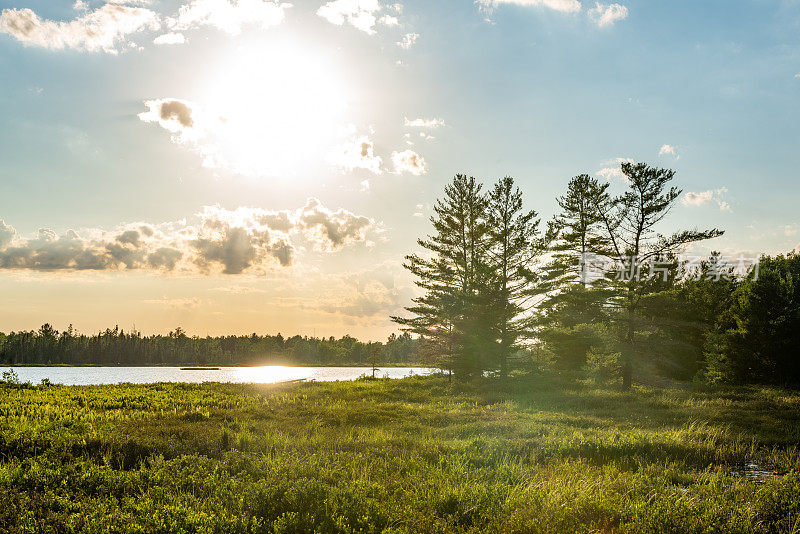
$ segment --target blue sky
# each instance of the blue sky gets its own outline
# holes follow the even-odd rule
[[[387,317],[406,304],[413,291],[399,264],[426,230],[430,205],[453,174],[461,171],[489,181],[512,174],[523,188],[528,205],[549,218],[569,177],[582,172],[603,176],[619,187],[618,162],[627,158],[676,169],[678,184],[686,193],[667,226],[720,227],[727,233],[712,246],[731,254],[788,251],[798,245],[798,97],[800,93],[800,1],[678,2],[543,0],[437,2],[352,0],[274,3],[261,0],[106,2],[0,1],[0,220],[0,243],[24,257],[0,270],[0,288],[8,303],[0,313],[0,330],[33,328],[46,321],[90,331],[112,323],[163,332],[179,324],[191,332],[296,332],[381,338],[393,329]],[[181,256],[173,265],[154,252],[168,249]],[[181,44],[154,44],[165,33]],[[125,231],[138,232],[135,240],[119,240]]]

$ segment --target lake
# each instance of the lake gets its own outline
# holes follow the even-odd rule
[[[94,385],[124,383],[186,382],[274,383],[297,380],[334,381],[352,381],[363,375],[372,376],[372,367],[315,367],[263,366],[261,367],[223,367],[213,370],[183,370],[179,367],[14,367],[13,369],[21,381],[27,381],[37,385],[45,377],[53,383],[68,385]],[[424,375],[434,373],[435,369],[411,367],[385,367],[376,371],[375,377],[403,378],[412,375]],[[0,371],[6,371],[8,367],[0,367]]]

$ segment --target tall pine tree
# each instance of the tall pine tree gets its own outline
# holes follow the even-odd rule
[[[643,298],[664,289],[658,278],[649,276],[647,270],[654,262],[661,262],[660,267],[668,271],[676,269],[675,255],[688,244],[720,236],[724,232],[716,229],[703,231],[684,230],[665,237],[657,231],[658,226],[668,215],[681,193],[678,188],[669,186],[674,177],[675,171],[651,167],[643,163],[622,163],[621,170],[628,184],[627,190],[619,197],[612,199],[606,198],[600,199],[596,207],[609,245],[608,255],[615,266],[608,274],[608,279],[614,289],[614,297],[608,302],[620,309],[618,316],[622,338],[623,372],[623,387],[630,388],[632,383],[633,365],[639,351],[636,338],[643,321],[637,315]]]
[[[593,263],[607,254],[608,244],[602,233],[602,219],[597,207],[607,204],[610,198],[608,191],[609,184],[583,174],[570,179],[565,195],[556,199],[561,210],[549,224],[548,235],[550,258],[541,273],[538,290],[544,297],[539,306],[540,316],[549,322],[557,322],[569,327],[596,320],[600,309],[599,303],[602,299],[602,269],[599,273]]]
[[[487,278],[491,281],[484,288],[488,301],[487,311],[496,344],[494,352],[497,367],[503,377],[507,374],[509,356],[517,349],[519,340],[530,330],[529,314],[533,276],[531,269],[536,258],[541,253],[542,245],[538,232],[539,220],[535,211],[524,211],[522,193],[514,184],[513,178],[505,177],[498,181],[488,195],[487,218],[488,228],[487,243]]]
[[[440,365],[462,375],[480,374],[486,367],[485,354],[475,340],[485,339],[479,327],[482,323],[481,290],[486,281],[487,271],[485,267],[486,241],[486,202],[481,185],[472,177],[457,175],[445,189],[444,198],[437,200],[431,222],[435,232],[426,239],[419,239],[418,244],[429,252],[425,255],[413,254],[406,257],[404,267],[417,277],[416,285],[424,291],[423,295],[413,300],[414,305],[406,308],[413,317],[392,317],[404,330],[418,335],[429,343],[433,351],[441,355]]]
[[[535,321],[537,337],[560,369],[576,370],[585,364],[588,352],[593,348],[603,344],[604,331],[601,325],[606,322],[604,302],[607,292],[603,270],[594,264],[607,253],[607,243],[602,234],[602,219],[596,207],[609,202],[608,184],[583,174],[570,179],[565,195],[556,199],[560,211],[548,224],[549,259],[541,270],[536,289],[539,299]]]

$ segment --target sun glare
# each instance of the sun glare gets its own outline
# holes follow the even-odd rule
[[[324,53],[313,53],[301,46],[286,44],[261,44],[238,48],[224,63],[207,85],[202,104],[207,111],[217,115],[219,119],[214,134],[218,143],[219,157],[225,159],[228,165],[245,175],[278,177],[293,175],[326,152],[336,141],[336,137],[345,123],[347,106],[352,94],[345,85],[335,63]]]

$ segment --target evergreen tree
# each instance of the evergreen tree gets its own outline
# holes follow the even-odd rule
[[[608,183],[602,184],[595,178],[582,174],[571,179],[563,196],[556,199],[561,210],[548,225],[549,260],[543,267],[536,288],[541,301],[538,305],[535,320],[537,336],[559,368],[577,370],[586,362],[587,352],[603,343],[605,315],[604,301],[607,297],[602,270],[593,265],[608,254],[608,243],[601,231],[602,218],[596,208],[609,202]]]
[[[441,355],[440,365],[464,375],[480,374],[486,367],[479,341],[485,339],[481,334],[482,316],[480,306],[481,289],[486,280],[485,254],[487,226],[486,221],[486,204],[481,185],[472,177],[457,175],[445,189],[443,199],[437,200],[431,222],[435,232],[426,239],[419,239],[418,244],[430,253],[425,256],[414,254],[407,256],[404,265],[417,279],[415,283],[425,292],[422,296],[414,299],[414,305],[406,308],[413,316],[409,318],[392,317],[404,330],[418,335],[428,342],[431,349]]]
[[[609,198],[608,183],[602,184],[595,178],[582,174],[570,179],[565,195],[556,200],[562,211],[555,216],[551,225],[554,241],[551,247],[552,259],[548,267],[548,278],[553,279],[558,286],[562,286],[577,283],[585,288],[592,280],[586,260],[589,255],[604,253],[607,249],[607,243],[600,231],[602,219],[596,208],[607,203]]]
[[[709,340],[726,329],[721,327],[720,318],[726,315],[732,304],[733,294],[738,284],[733,267],[724,262],[719,253],[713,252],[708,259],[690,267],[684,260],[680,276],[669,276],[665,284],[667,289],[643,297],[640,308],[640,314],[645,322],[643,330],[648,331],[647,340],[648,351],[653,357],[660,373],[671,378],[682,380],[692,379],[706,367],[706,354]]]
[[[491,326],[488,330],[494,333],[496,364],[503,376],[507,373],[509,356],[518,346],[518,342],[530,329],[530,321],[526,312],[530,310],[531,288],[534,279],[531,268],[535,259],[541,252],[541,241],[538,235],[539,220],[535,211],[523,211],[522,193],[515,185],[512,177],[503,177],[488,194],[487,221],[488,225],[487,276],[492,282],[483,288],[488,294],[488,314]]]
[[[739,282],[730,299],[730,308],[718,316],[718,325],[709,336],[706,351],[710,359],[709,374],[711,379],[742,383],[760,383],[800,388],[800,287],[800,256],[795,251],[786,255],[766,256],[761,258],[758,271],[753,271],[743,280]]]
[[[621,312],[620,319],[623,343],[623,387],[630,388],[632,381],[633,364],[637,353],[637,333],[642,323],[637,315],[642,298],[663,289],[659,284],[658,277],[650,277],[644,270],[655,263],[666,272],[673,271],[678,267],[673,257],[687,244],[720,236],[723,232],[716,229],[703,231],[685,230],[666,236],[657,232],[657,227],[667,216],[681,192],[677,187],[668,187],[675,174],[672,170],[654,168],[642,163],[622,163],[621,169],[629,188],[618,198],[600,198],[596,207],[609,245],[608,255],[613,261],[615,268],[609,272],[609,279],[615,291],[610,303],[616,305]]]

